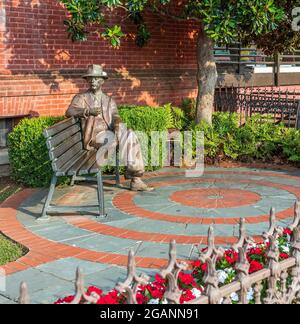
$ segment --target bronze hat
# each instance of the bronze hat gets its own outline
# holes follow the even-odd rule
[[[86,74],[82,76],[83,78],[92,77],[100,77],[104,79],[108,79],[108,76],[106,72],[104,72],[102,66],[93,64],[88,67],[88,70]]]

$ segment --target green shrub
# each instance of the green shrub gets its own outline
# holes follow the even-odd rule
[[[163,131],[173,127],[172,117],[167,109],[163,109],[162,107],[136,106],[120,106],[119,109],[120,116],[123,122],[127,124],[127,127],[137,131],[141,131],[145,132],[149,134],[153,131]]]
[[[283,152],[284,156],[288,161],[295,162],[300,162],[300,131],[295,129],[286,129],[282,142]]]
[[[48,155],[45,139],[42,132],[47,128],[62,120],[65,117],[37,117],[39,118],[26,119],[22,120],[20,124],[11,132],[8,139],[9,155],[11,166],[13,179],[19,183],[31,187],[48,187],[52,176],[52,170]],[[123,106],[119,108],[120,115],[124,123],[126,123],[128,128],[131,128],[136,131],[142,131],[149,134],[153,131],[165,131],[170,128],[180,127],[184,124],[179,119],[185,117],[175,108],[169,107],[161,107],[155,108],[151,107],[131,106]],[[103,172],[113,172],[114,168],[110,167],[106,167]],[[147,171],[152,171],[158,167],[147,167]],[[65,182],[66,178],[59,178],[60,182]],[[124,173],[124,168],[122,168],[121,173]]]
[[[8,138],[9,158],[11,166],[12,174],[13,179],[19,183],[27,186],[34,187],[48,186],[52,175],[51,164],[49,160],[45,139],[42,132],[47,128],[62,120],[64,117],[38,117],[40,118],[25,119],[20,122],[9,135]]]
[[[239,127],[239,115],[235,113],[214,113],[213,118],[213,127],[202,121],[199,125],[192,124],[190,128],[193,131],[203,131],[205,135],[205,156],[211,160],[216,161],[227,158],[239,161],[250,162],[257,160],[268,162],[272,162],[279,159],[288,162],[300,162],[300,130],[286,128],[283,124],[276,125],[271,118],[264,118],[263,120],[261,115],[252,115],[243,126]]]
[[[190,122],[192,123],[196,118],[196,99],[186,98],[182,100],[181,107],[185,114],[185,115]],[[192,125],[191,126],[192,128]]]

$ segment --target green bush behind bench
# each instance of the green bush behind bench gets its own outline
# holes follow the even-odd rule
[[[286,128],[282,125],[274,125],[271,120],[261,121],[261,116],[255,115],[246,122],[243,126],[239,128],[239,114],[215,113],[213,117],[213,127],[203,122],[196,126],[192,121],[190,114],[179,108],[166,105],[156,108],[144,106],[123,106],[119,107],[120,114],[123,121],[128,127],[138,131],[143,131],[149,134],[152,131],[163,131],[174,128],[183,130],[204,131],[205,135],[205,151],[206,161],[215,162],[228,159],[236,161],[250,162],[259,160],[265,162],[281,161],[293,164],[300,161],[300,130]],[[9,136],[9,154],[13,179],[24,185],[32,187],[48,187],[52,175],[52,171],[43,134],[43,130],[63,119],[63,117],[40,117],[31,119],[24,119],[13,131]],[[108,166],[104,171],[113,171]],[[150,167],[146,170],[155,170]]]
[[[14,129],[10,134],[8,140],[9,156],[12,172],[12,176],[15,181],[29,187],[47,187],[50,182],[52,174],[51,164],[48,157],[48,153],[43,133],[45,129],[62,120],[65,117],[37,117],[39,118],[26,119],[22,120]],[[184,117],[179,108],[174,108],[167,104],[166,106],[157,108],[145,106],[123,106],[119,107],[120,115],[123,121],[128,127],[138,131],[143,131],[149,134],[152,131],[163,131],[172,128],[182,128],[185,122]],[[106,167],[103,171],[112,171],[112,168]],[[149,167],[146,169],[150,171],[156,168]],[[65,179],[60,180],[65,182]]]

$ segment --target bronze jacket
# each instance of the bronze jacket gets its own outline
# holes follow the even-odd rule
[[[66,117],[80,117],[82,120],[82,124],[84,135],[84,144],[86,149],[91,150],[96,142],[96,137],[98,133],[108,129],[112,131],[119,125],[120,119],[116,103],[111,97],[103,93],[99,95],[94,95],[89,89],[88,91],[77,95],[74,97],[66,113]],[[98,107],[102,108],[102,113],[97,116],[91,116],[89,112],[91,108],[96,108]]]

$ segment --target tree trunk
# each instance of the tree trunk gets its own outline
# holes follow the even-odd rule
[[[199,32],[197,47],[197,51],[198,71],[197,75],[198,87],[198,92],[196,108],[196,124],[203,120],[212,125],[212,115],[214,108],[214,103],[215,89],[218,77],[216,65],[214,57],[214,44],[212,40],[208,37],[202,25]]]

